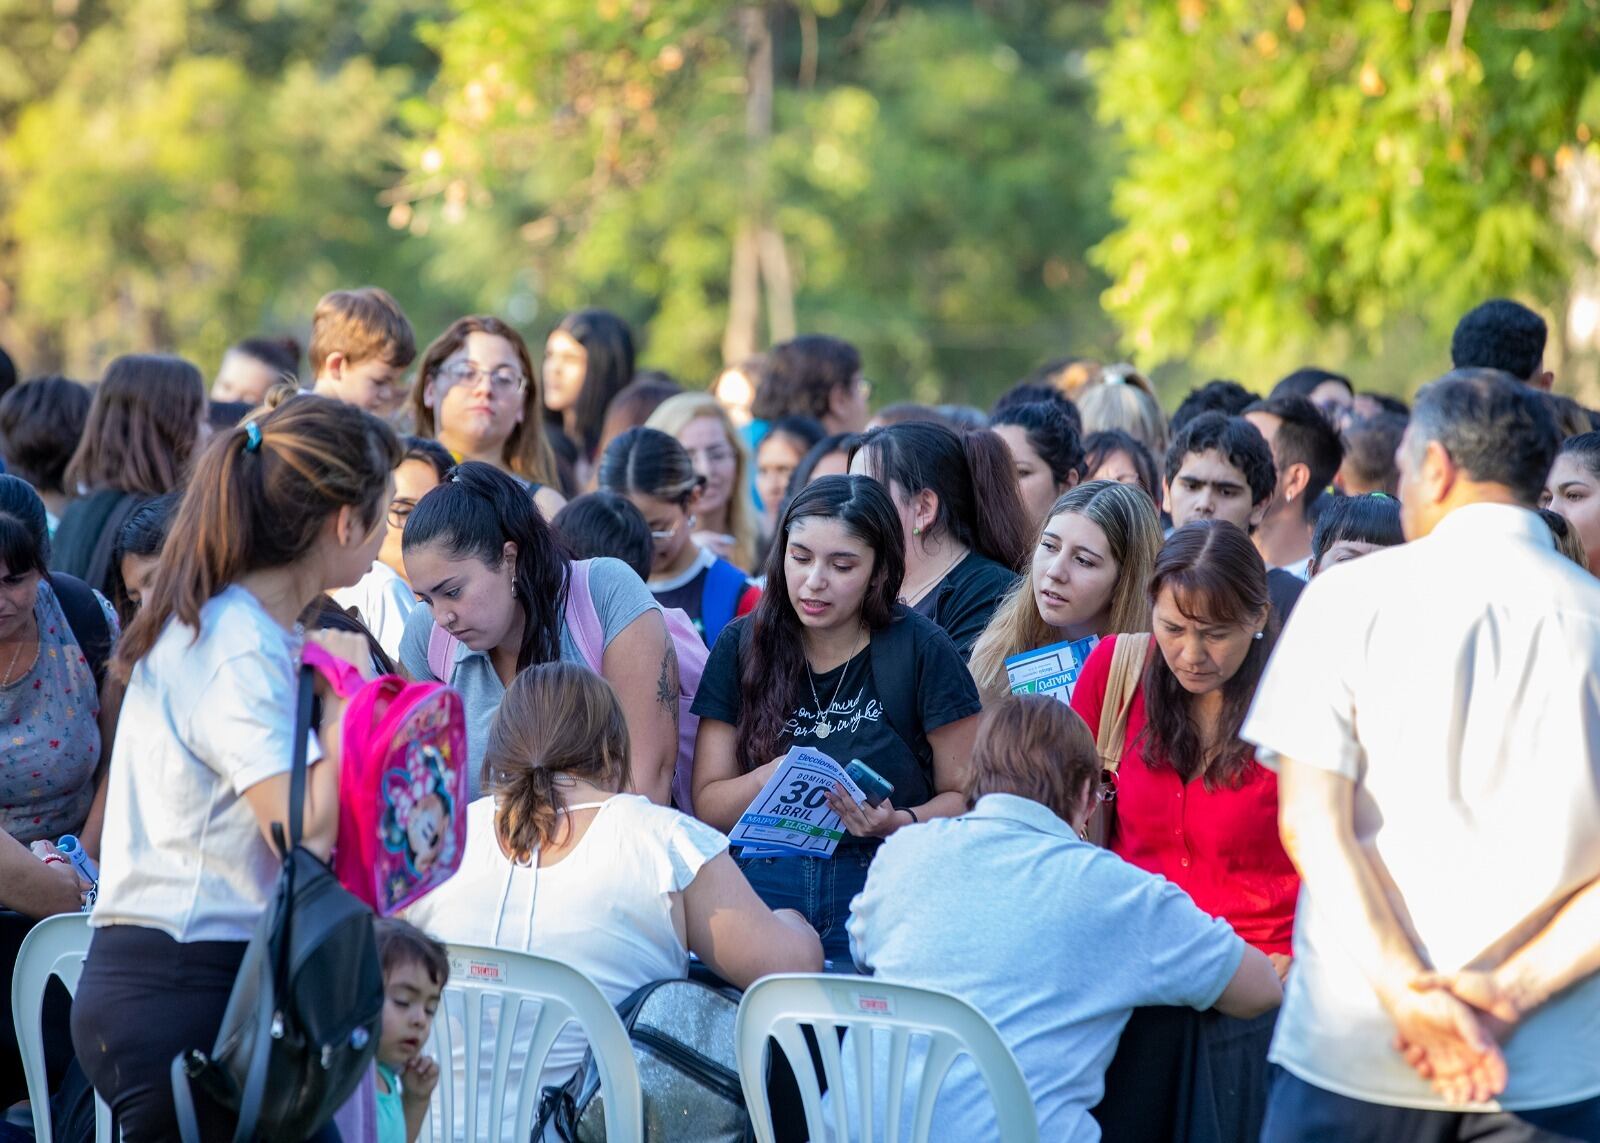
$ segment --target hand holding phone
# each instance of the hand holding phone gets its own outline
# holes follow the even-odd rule
[[[893,785],[859,759],[852,759],[845,768],[845,774],[866,794],[866,804],[875,808],[891,797],[894,791]]]

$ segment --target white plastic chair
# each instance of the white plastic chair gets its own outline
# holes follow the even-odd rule
[[[43,1039],[42,1014],[45,989],[51,976],[58,977],[69,992],[75,995],[91,936],[87,914],[75,913],[50,917],[35,924],[21,943],[13,971],[12,994],[12,1015],[32,1113],[36,1143],[52,1143],[53,1132]],[[112,1143],[113,1137],[109,1107],[96,1094],[96,1143]]]
[[[523,1065],[521,1089],[516,1095],[515,1129],[507,1138],[528,1140],[540,1100],[539,1080],[544,1061],[563,1026],[576,1020],[596,1057],[604,1096],[607,1139],[622,1143],[644,1143],[643,1099],[631,1042],[613,1006],[591,980],[568,965],[542,957],[484,946],[448,945],[451,977],[435,1020],[427,1049],[438,1062],[442,1072],[421,1141],[450,1138],[457,1128],[456,1079],[464,1079],[462,1121],[466,1140],[501,1139],[514,1049]],[[493,1076],[487,1113],[480,1121],[478,1079],[484,1052],[485,1015],[492,1010],[494,1023]],[[517,1042],[518,1018],[524,1011],[533,1015],[524,1058]],[[455,1050],[464,1058],[464,1078],[454,1072]],[[459,1044],[452,1019],[460,1011],[462,1025]]]
[[[775,1137],[765,1083],[768,1041],[775,1040],[787,1056],[801,1092],[810,1140],[872,1141],[878,1112],[873,1105],[880,1079],[887,1079],[886,1106],[881,1109],[885,1140],[899,1141],[912,1037],[926,1037],[927,1047],[910,1135],[911,1143],[924,1143],[928,1138],[937,1094],[952,1063],[963,1052],[971,1057],[987,1085],[997,1114],[997,1138],[1010,1143],[1038,1143],[1039,1137],[1033,1102],[1017,1062],[991,1023],[967,1002],[947,993],[845,975],[776,975],[759,980],[744,995],[737,1014],[736,1037],[741,1084],[758,1143],[772,1143]],[[841,1029],[853,1029],[856,1105],[847,1100]],[[814,1064],[802,1030],[813,1028],[830,1096],[826,1113]],[[883,1030],[890,1039],[890,1056],[884,1077],[874,1075],[873,1030]]]

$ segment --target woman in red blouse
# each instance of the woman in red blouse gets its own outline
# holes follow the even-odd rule
[[[1227,920],[1246,941],[1270,955],[1282,976],[1288,969],[1298,878],[1278,836],[1276,776],[1259,765],[1239,733],[1270,651],[1273,623],[1263,562],[1247,536],[1232,524],[1204,520],[1173,532],[1158,555],[1149,587],[1154,644],[1131,702],[1124,748],[1116,776],[1116,825],[1109,844],[1121,857],[1182,887],[1204,911]],[[1187,1074],[1212,1083],[1190,1083],[1189,1130],[1172,1129],[1162,1135],[1210,1137],[1205,1121],[1215,1114],[1221,1139],[1257,1138],[1265,1100],[1266,1054],[1275,1013],[1249,1023],[1211,1013],[1194,1017],[1159,1010],[1147,1022],[1162,1027],[1154,1039],[1180,1054],[1167,1068],[1153,1067],[1139,1029],[1130,1024],[1118,1056],[1136,1050],[1145,1057],[1127,1070],[1113,1064],[1102,1109],[1110,1116],[1125,1100],[1149,1131],[1147,1114],[1165,1100],[1148,1086]],[[1106,638],[1093,651],[1073,692],[1072,706],[1098,735],[1115,638]],[[1140,1071],[1136,1092],[1115,1090],[1117,1073]]]

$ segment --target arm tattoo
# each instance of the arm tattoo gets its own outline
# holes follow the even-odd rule
[[[662,659],[660,674],[658,679],[657,702],[673,719],[676,734],[678,728],[680,713],[679,705],[680,691],[679,668],[675,648],[669,635]]]

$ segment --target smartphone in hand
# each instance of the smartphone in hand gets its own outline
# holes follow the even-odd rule
[[[866,795],[866,804],[875,808],[891,797],[894,791],[893,785],[859,759],[852,759],[845,769],[845,773]]]

